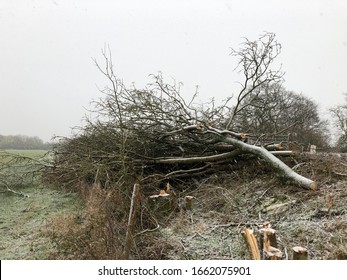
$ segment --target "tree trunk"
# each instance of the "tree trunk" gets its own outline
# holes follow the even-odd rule
[[[270,152],[264,148],[248,144],[236,139],[229,137],[222,136],[222,140],[233,145],[243,152],[248,153],[254,154],[265,160],[267,162],[276,170],[280,172],[283,176],[295,182],[301,186],[307,189],[316,190],[318,185],[312,180],[302,176],[298,174]]]
[[[297,246],[292,248],[293,250],[293,260],[307,260],[308,258],[308,253],[306,248],[299,246]]]

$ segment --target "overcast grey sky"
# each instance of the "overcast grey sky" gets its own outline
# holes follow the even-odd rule
[[[276,33],[278,41],[282,44],[282,53],[277,59],[286,73],[284,86],[289,90],[304,94],[319,103],[322,112],[331,106],[343,102],[342,93],[347,92],[347,1],[339,0],[168,0],[0,0],[0,135],[19,134],[38,136],[47,141],[54,135],[69,136],[72,127],[80,125],[90,101],[100,96],[96,86],[103,87],[106,82],[95,67],[92,58],[101,59],[101,50],[107,43],[110,47],[118,75],[129,85],[134,81],[137,87],[142,87],[150,81],[147,75],[161,71],[170,82],[171,77],[184,83],[183,92],[186,97],[193,94],[195,84],[200,86],[200,97],[204,100],[213,97],[223,99],[237,92],[239,77],[233,71],[236,65],[234,58],[230,56],[230,47],[237,48],[244,37],[254,40],[265,31]]]

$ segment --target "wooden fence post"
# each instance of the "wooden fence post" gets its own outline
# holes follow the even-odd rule
[[[124,259],[129,259],[133,240],[133,235],[134,227],[138,205],[138,203],[140,196],[140,185],[138,184],[134,184],[132,196],[131,200],[131,204],[130,208],[129,215],[127,230],[125,240],[124,255]]]

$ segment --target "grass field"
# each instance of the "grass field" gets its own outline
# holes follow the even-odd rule
[[[0,165],[2,164],[10,161],[13,160],[18,157],[25,157],[29,159],[31,158],[34,159],[39,159],[43,157],[50,152],[47,150],[0,150]]]
[[[47,223],[56,215],[64,213],[72,213],[78,211],[78,200],[75,194],[64,193],[44,187],[30,186],[20,190],[30,197],[24,197],[8,193],[0,193],[0,259],[48,259],[55,252],[55,246],[46,235]]]
[[[38,158],[43,156],[49,151],[47,150],[18,150],[13,149],[9,150],[0,150],[0,153],[6,153],[10,154],[23,156],[27,157]]]
[[[14,188],[24,186],[28,186],[32,182],[37,181],[38,177],[39,171],[43,168],[44,164],[49,163],[48,151],[44,150],[0,150],[0,191],[6,188]],[[32,175],[37,174],[34,176]]]
[[[43,150],[2,150],[0,153],[0,252],[0,259],[48,259],[54,250],[54,245],[44,233],[47,227],[47,222],[55,215],[60,213],[77,211],[78,205],[76,195],[65,193],[42,186],[39,179],[30,178],[30,172],[37,167],[34,162],[30,165],[31,160],[16,160],[18,156],[36,159],[41,159],[49,151]],[[15,192],[8,191],[8,187]]]

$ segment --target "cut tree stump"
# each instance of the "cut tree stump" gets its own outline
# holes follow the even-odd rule
[[[194,197],[192,196],[186,196],[183,198],[179,198],[178,201],[178,210],[181,211],[185,212],[187,211],[191,211],[192,209],[192,201]]]
[[[185,196],[185,206],[186,210],[187,210],[191,211],[192,209],[192,201],[194,197],[192,196]]]
[[[277,248],[276,232],[272,227],[271,229],[271,225],[269,222],[265,222],[260,230],[259,229],[260,235],[260,246],[262,253],[262,255],[263,259],[274,260],[278,260],[282,259],[283,253],[278,249]]]
[[[296,246],[292,248],[293,252],[293,260],[307,260],[308,258],[308,252],[306,248],[300,246]]]
[[[150,195],[148,201],[149,207],[153,215],[159,220],[161,220],[167,218],[177,207],[177,199],[175,195],[171,193],[171,194],[168,193],[164,190],[160,190],[159,194],[155,195]]]

